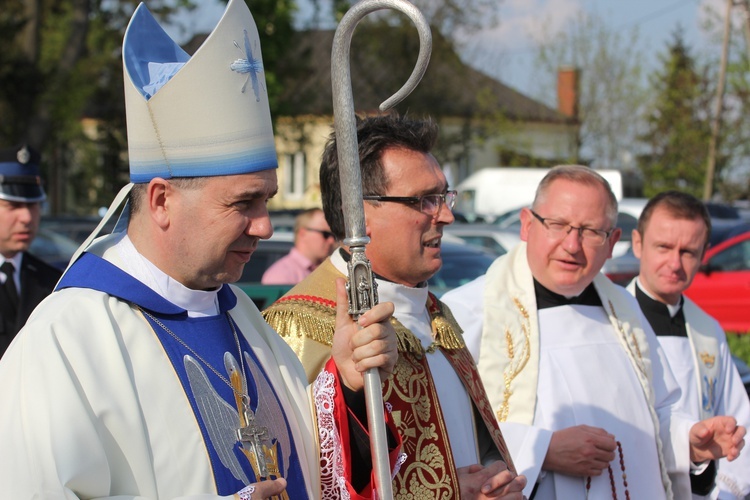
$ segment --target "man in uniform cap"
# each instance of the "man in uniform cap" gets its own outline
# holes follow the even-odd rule
[[[192,58],[179,48],[141,3],[130,21],[123,46],[130,171],[130,215],[127,231],[98,238],[70,265],[53,294],[37,308],[0,364],[0,498],[43,498],[238,499],[281,498],[298,500],[347,496],[346,471],[371,467],[369,461],[349,462],[348,406],[332,402],[344,386],[359,395],[363,385],[361,371],[381,367],[386,377],[396,361],[395,331],[387,322],[393,305],[382,304],[361,317],[357,326],[347,313],[344,283],[339,283],[340,310],[335,349],[320,382],[312,390],[315,406],[308,399],[308,384],[301,363],[265,321],[247,295],[228,284],[238,279],[260,240],[272,235],[266,203],[277,191],[275,151],[257,30],[244,0],[231,0],[216,29]],[[338,451],[338,460],[321,465],[319,449]],[[112,214],[128,190],[113,202]]]
[[[3,283],[0,287],[0,357],[2,355],[36,306],[51,292],[61,275],[60,271],[30,254],[28,250],[38,231],[40,219],[40,203],[46,199],[39,170],[39,154],[24,144],[13,148],[0,151],[0,279]]]

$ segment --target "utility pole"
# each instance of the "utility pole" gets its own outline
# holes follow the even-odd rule
[[[742,8],[745,21],[743,25],[743,29],[746,42],[746,48],[749,54],[750,52],[750,6],[748,0],[737,0],[737,4]]]
[[[716,105],[714,114],[711,125],[711,133],[709,145],[708,160],[706,176],[704,185],[703,198],[704,201],[710,201],[713,191],[713,184],[715,173],[718,137],[720,129],[720,120],[723,107],[723,101],[725,86],[729,41],[731,25],[731,12],[734,0],[727,0],[727,7],[724,26],[723,46],[720,65],[719,78],[716,95]]]

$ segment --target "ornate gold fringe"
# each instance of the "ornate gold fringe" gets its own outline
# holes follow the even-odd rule
[[[294,299],[276,303],[268,309],[263,312],[264,319],[283,337],[292,338],[308,338],[328,346],[332,345],[333,335],[335,331],[335,311],[332,307],[301,299]],[[462,335],[462,331],[451,312],[441,306],[439,311],[432,315],[432,329],[435,343],[444,349],[459,349],[465,346]],[[409,352],[420,356],[424,356],[425,350],[417,337],[397,320],[392,317],[391,322],[397,334],[397,343],[399,352]]]
[[[307,301],[299,300],[290,300],[282,303],[278,303],[263,312],[264,319],[283,337],[300,338],[306,337],[325,345],[331,346],[335,329],[335,314],[331,314],[332,308]]]

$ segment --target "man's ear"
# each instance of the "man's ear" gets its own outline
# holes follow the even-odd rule
[[[528,237],[530,226],[533,221],[533,216],[531,213],[529,208],[523,208],[519,214],[521,223],[520,233],[520,237],[522,241],[528,241]]]
[[[617,227],[612,230],[609,239],[609,254],[608,258],[612,258],[612,252],[616,243],[620,240],[622,233],[622,229]]]
[[[160,178],[154,178],[149,183],[147,188],[145,200],[149,211],[150,216],[159,227],[164,228],[168,227],[169,223],[169,199],[174,193],[174,188],[167,180]]]
[[[640,260],[642,253],[642,247],[643,243],[642,236],[637,229],[632,229],[632,247],[634,255]]]

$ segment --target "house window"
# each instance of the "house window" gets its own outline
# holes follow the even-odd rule
[[[285,197],[289,199],[298,199],[304,196],[307,183],[306,174],[306,167],[305,154],[302,152],[296,152],[296,153],[284,155],[284,176],[285,180],[284,193]]]

